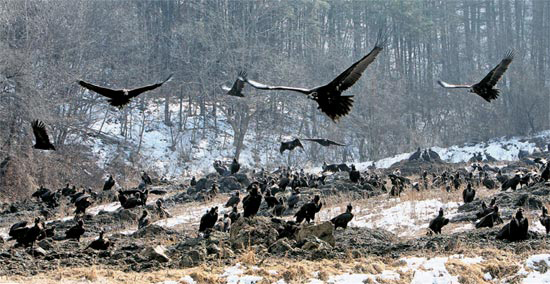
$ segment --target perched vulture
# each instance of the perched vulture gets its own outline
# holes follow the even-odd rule
[[[244,81],[246,76],[246,72],[244,71],[240,71],[238,75],[238,77],[235,81],[232,87],[230,88],[224,85],[222,87],[223,91],[227,91],[227,95],[239,97],[245,97],[242,93],[242,89],[244,88]]]
[[[345,144],[343,144],[329,140],[330,139],[302,139],[304,140],[314,142],[319,144],[322,146],[327,147],[332,145],[341,146],[345,146]]]
[[[449,219],[444,217],[444,213],[443,208],[440,208],[439,213],[437,217],[430,221],[429,225],[429,229],[434,233],[437,234],[441,234],[441,230],[443,226],[447,225],[449,223]]]
[[[56,150],[54,146],[55,145],[52,145],[49,139],[44,122],[43,122],[39,120],[34,120],[31,124],[36,141],[35,145],[33,146],[35,149],[48,150]]]
[[[479,83],[473,84],[454,85],[438,80],[438,84],[445,88],[468,88],[470,92],[475,93],[480,96],[488,102],[497,98],[499,94],[499,89],[495,88],[494,87],[507,69],[511,63],[514,57],[514,51],[510,49],[506,54],[502,61],[485,76]]]
[[[266,85],[243,77],[245,82],[258,89],[269,90],[285,90],[298,92],[307,96],[318,103],[318,108],[334,121],[338,121],[342,117],[348,114],[351,110],[353,102],[353,96],[342,96],[342,92],[354,85],[359,79],[365,70],[375,59],[382,50],[387,40],[387,36],[380,30],[375,46],[370,52],[339,75],[328,84],[309,89],[305,88]]]
[[[347,224],[353,219],[353,214],[351,213],[352,209],[352,205],[348,203],[347,207],[346,212],[339,215],[330,220],[334,225],[335,226],[335,230],[339,227],[343,228],[344,230],[347,228]]]
[[[303,146],[298,138],[294,139],[295,140],[285,142],[281,142],[281,145],[279,151],[281,154],[286,150],[292,151],[293,150],[297,147],[303,148]]]
[[[87,89],[95,92],[99,94],[108,98],[108,102],[113,106],[117,107],[121,109],[127,104],[129,103],[131,99],[145,92],[153,90],[161,86],[172,78],[172,74],[167,78],[161,82],[133,89],[111,89],[91,84],[81,80],[77,81],[81,86]]]

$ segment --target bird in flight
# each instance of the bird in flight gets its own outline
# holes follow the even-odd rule
[[[375,59],[382,50],[387,40],[386,33],[381,30],[378,35],[374,48],[366,55],[347,69],[326,85],[315,87],[310,89],[304,88],[281,86],[275,86],[263,84],[249,79],[242,75],[243,80],[255,88],[265,90],[285,90],[297,92],[304,94],[318,103],[318,108],[334,121],[338,121],[342,117],[348,114],[351,110],[353,103],[353,96],[341,96],[342,92],[354,85],[359,79],[364,71]]]
[[[131,99],[143,93],[148,91],[153,90],[161,86],[168,81],[171,80],[173,73],[168,78],[161,82],[133,89],[112,89],[95,85],[81,80],[77,81],[81,86],[87,89],[95,92],[99,94],[108,98],[108,102],[113,106],[117,107],[121,109],[127,104],[129,103]]]
[[[232,87],[230,88],[227,86],[223,85],[222,88],[223,90],[227,91],[227,95],[239,97],[245,97],[242,93],[242,89],[244,88],[244,79],[246,76],[246,72],[244,71],[240,71],[238,75],[238,77],[235,81]]]
[[[333,145],[338,146],[345,146],[345,144],[338,143],[328,139],[307,139],[306,138],[302,139],[302,140],[314,142],[326,147]]]
[[[32,146],[36,149],[47,150],[56,150],[54,146],[55,145],[52,145],[49,139],[44,122],[43,122],[39,120],[34,120],[31,124],[35,138],[36,142],[34,146]]]
[[[303,148],[303,146],[298,138],[295,139],[291,141],[281,142],[281,145],[279,150],[281,154],[286,150],[292,151],[293,150],[297,147]]]
[[[488,102],[498,98],[500,90],[494,87],[500,79],[508,68],[512,61],[514,57],[515,52],[513,50],[509,50],[499,64],[495,67],[479,82],[475,84],[466,84],[458,85],[450,84],[440,80],[436,81],[444,88],[465,88],[470,89],[469,91],[476,94],[480,96]]]

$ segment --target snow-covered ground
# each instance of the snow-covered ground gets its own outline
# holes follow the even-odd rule
[[[437,216],[439,209],[443,208],[445,212],[445,217],[450,218],[456,214],[459,202],[444,202],[438,199],[414,200],[401,201],[400,198],[392,198],[369,203],[369,208],[363,208],[357,207],[353,209],[354,219],[350,221],[349,226],[354,227],[381,228],[401,236],[413,236],[426,231],[430,220]],[[346,208],[344,207],[323,208],[319,213],[320,220],[327,220],[344,212]]]

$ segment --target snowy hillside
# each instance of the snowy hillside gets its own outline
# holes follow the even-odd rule
[[[190,116],[185,123],[185,129],[180,137],[176,137],[175,126],[169,127],[162,122],[163,110],[162,105],[148,105],[145,115],[136,108],[128,110],[131,121],[128,127],[128,138],[125,142],[121,133],[121,114],[117,111],[111,109],[103,123],[103,114],[97,114],[102,117],[97,119],[91,130],[102,134],[88,139],[88,143],[98,160],[98,166],[104,167],[121,154],[125,161],[134,160],[135,166],[156,172],[168,178],[173,178],[209,172],[213,171],[212,162],[216,160],[230,161],[234,154],[233,137],[233,132],[229,124],[222,119],[215,122],[222,131],[215,132],[211,129],[197,129],[203,122],[198,120],[200,116]],[[445,161],[455,163],[468,161],[474,153],[488,154],[496,159],[509,161],[518,159],[518,154],[520,150],[532,153],[538,149],[533,139],[537,138],[550,143],[550,129],[529,137],[497,138],[490,141],[473,145],[456,145],[448,148],[432,147]],[[287,153],[280,155],[278,151],[279,144],[272,141],[280,141],[279,137],[273,134],[269,139],[258,140],[254,129],[250,129],[245,138],[245,146],[240,157],[240,161],[244,166],[273,168],[287,163]],[[397,162],[408,158],[413,153],[403,153],[375,161],[356,163],[358,169],[363,170],[374,163],[379,168],[386,168]],[[293,152],[293,161],[304,165],[312,171],[320,171],[320,165],[308,165],[302,149]],[[143,120],[145,120],[138,160],[131,157],[131,152],[137,151],[140,143],[141,128]],[[171,109],[172,113],[177,113],[178,106],[174,105]],[[247,148],[246,145],[255,145]],[[121,147],[125,145],[130,147]]]

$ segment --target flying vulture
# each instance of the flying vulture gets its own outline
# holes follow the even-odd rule
[[[345,144],[343,144],[329,140],[330,139],[305,139],[305,138],[302,140],[314,142],[326,147],[333,145],[340,146],[345,146]]]
[[[43,122],[39,120],[34,120],[31,124],[36,141],[35,145],[33,146],[35,149],[48,150],[56,150],[54,146],[55,145],[52,145],[49,139],[44,122]]]
[[[510,49],[500,63],[494,68],[479,82],[475,84],[468,84],[456,85],[450,84],[440,80],[437,81],[439,85],[445,88],[468,88],[470,92],[475,93],[480,96],[488,102],[497,98],[499,94],[499,89],[495,88],[494,87],[507,69],[511,63],[514,57],[514,51]]]
[[[257,89],[270,90],[285,90],[297,92],[304,94],[318,103],[318,108],[334,121],[338,121],[342,117],[348,114],[351,110],[353,102],[353,96],[341,96],[343,92],[355,84],[359,79],[365,70],[375,59],[382,50],[387,40],[386,34],[380,31],[374,48],[366,55],[343,72],[330,82],[328,84],[308,89],[306,88],[266,85],[243,77],[244,81]]]
[[[238,75],[238,77],[235,81],[232,87],[230,88],[227,86],[223,85],[222,88],[223,90],[227,91],[227,95],[239,97],[245,97],[242,93],[242,89],[244,88],[244,83],[246,75],[246,71],[240,71]]]
[[[108,98],[108,102],[113,106],[117,107],[121,109],[127,104],[129,103],[131,99],[143,93],[148,91],[153,90],[161,86],[168,81],[171,80],[173,73],[168,78],[161,82],[133,89],[111,89],[91,84],[81,80],[77,81],[81,86],[87,89],[95,92],[99,94]]]
[[[282,142],[279,150],[281,154],[286,150],[292,151],[293,150],[297,147],[299,147],[303,148],[303,146],[298,138],[295,139],[291,141],[283,142]]]

